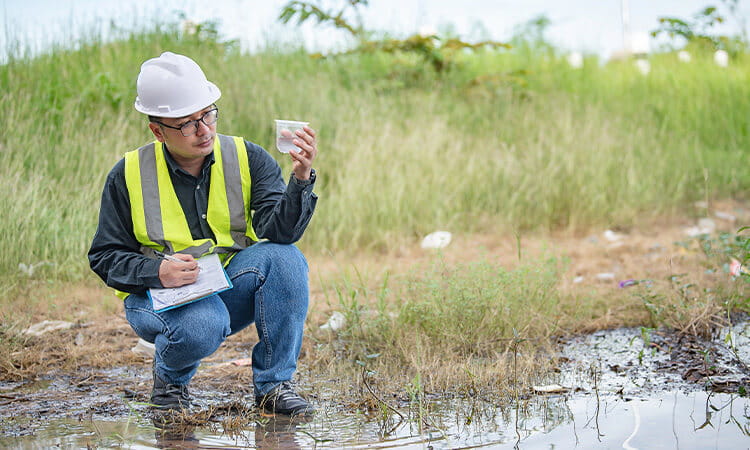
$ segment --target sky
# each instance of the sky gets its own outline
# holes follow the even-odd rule
[[[507,42],[519,25],[543,14],[552,21],[546,36],[555,44],[565,50],[597,54],[605,58],[623,47],[622,4],[626,2],[629,12],[630,31],[642,36],[658,26],[657,17],[670,16],[688,19],[709,4],[721,5],[719,0],[412,0],[370,0],[367,8],[361,8],[363,22],[367,28],[405,36],[426,27],[440,30],[449,25],[463,39],[470,41],[488,38]],[[221,25],[220,30],[225,37],[239,40],[244,49],[253,50],[268,41],[297,42],[304,41],[309,49],[318,51],[333,50],[346,46],[345,34],[328,27],[307,26],[300,28],[281,25],[276,19],[286,0],[159,0],[0,0],[0,53],[8,49],[8,42],[19,42],[37,51],[52,43],[72,42],[86,29],[91,30],[91,23],[104,28],[111,22],[124,27],[157,17],[167,20],[177,17],[178,10],[194,21],[217,20]],[[741,25],[731,19],[721,29],[725,32],[737,32]],[[749,0],[740,0],[740,16],[750,16]],[[318,0],[323,6],[334,7],[344,4],[346,0]]]

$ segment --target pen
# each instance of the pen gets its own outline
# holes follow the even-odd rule
[[[184,262],[184,261],[175,257],[156,250],[154,250],[154,254],[158,257],[163,258],[170,261],[177,262]]]

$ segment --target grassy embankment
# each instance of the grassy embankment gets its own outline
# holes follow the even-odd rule
[[[242,135],[270,149],[287,174],[291,165],[273,150],[273,118],[306,119],[320,132],[319,179],[316,190],[321,198],[314,221],[299,246],[313,259],[324,260],[328,254],[385,253],[410,245],[435,228],[466,234],[526,235],[537,232],[588,230],[597,227],[623,226],[682,213],[693,201],[744,197],[749,185],[750,62],[743,59],[722,70],[699,55],[691,65],[679,64],[673,55],[654,56],[648,77],[626,63],[601,66],[590,60],[582,70],[570,69],[563,59],[547,54],[503,50],[462,56],[461,67],[440,77],[409,59],[384,54],[314,61],[301,52],[283,53],[273,47],[253,55],[241,54],[211,40],[182,36],[167,28],[139,33],[106,44],[93,39],[76,51],[61,50],[31,59],[15,59],[0,67],[0,103],[5,126],[0,138],[0,219],[3,346],[7,352],[26,342],[12,336],[31,321],[45,318],[79,320],[119,311],[119,305],[89,272],[85,255],[96,226],[99,196],[107,172],[123,153],[151,139],[142,117],[133,110],[134,82],[142,61],[167,50],[191,55],[222,90],[220,132]],[[558,290],[561,261],[534,259],[508,269],[487,260],[456,266],[437,261],[431,270],[376,275],[349,270],[312,280],[328,308],[343,309],[350,321],[333,347],[328,337],[313,332],[305,358],[309,362],[329,361],[334,347],[349,370],[357,359],[386,373],[390,369],[432,389],[454,383],[506,383],[518,346],[528,355],[545,348],[551,336],[577,329],[609,307],[606,300],[576,297]],[[660,325],[671,322],[637,306],[620,323]],[[699,294],[696,301],[710,303],[713,312],[735,303],[737,294]],[[668,289],[654,297],[688,311],[684,298]],[[311,318],[319,324],[326,305],[313,304]],[[19,263],[34,265],[33,275],[19,271]],[[538,367],[531,357],[519,371]]]

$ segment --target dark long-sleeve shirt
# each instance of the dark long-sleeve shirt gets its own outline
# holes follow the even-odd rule
[[[130,201],[125,181],[124,158],[113,167],[107,177],[102,195],[98,227],[88,254],[91,269],[109,286],[128,293],[142,293],[152,287],[163,287],[158,276],[160,260],[146,257],[140,253],[141,245],[134,236]],[[312,216],[318,197],[313,193],[314,175],[307,181],[299,181],[292,175],[285,187],[279,166],[270,154],[258,145],[245,141],[248,156],[251,178],[251,194],[252,226],[258,238],[280,243],[293,243],[300,239]],[[215,238],[207,222],[208,198],[210,182],[210,168],[214,161],[213,153],[206,158],[200,174],[196,177],[181,169],[165,149],[165,154],[172,182],[194,239]]]

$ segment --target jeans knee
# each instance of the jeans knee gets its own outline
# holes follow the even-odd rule
[[[307,260],[301,251],[295,246],[291,244],[274,244],[272,251],[272,267],[275,266],[278,272],[290,274],[296,278],[301,274],[307,274],[308,268]]]
[[[202,318],[198,318],[192,323],[185,323],[179,330],[168,337],[170,350],[176,354],[185,355],[189,355],[185,360],[199,360],[213,354],[224,341],[230,332],[229,324],[224,322],[200,320]]]

